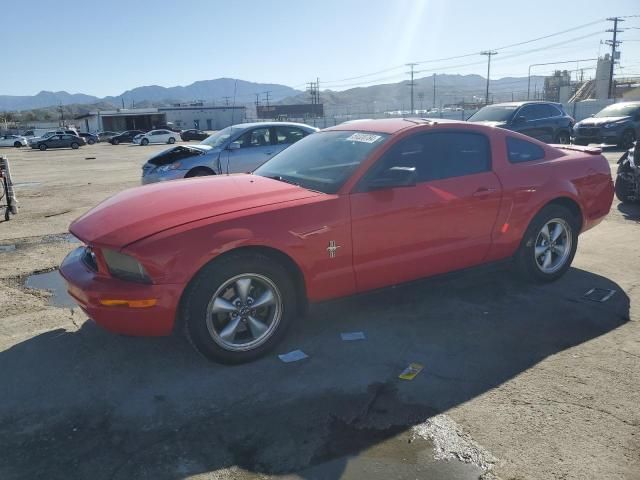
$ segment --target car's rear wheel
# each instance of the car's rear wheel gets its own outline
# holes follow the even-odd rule
[[[570,136],[569,132],[563,131],[557,133],[554,142],[558,144],[569,144],[570,142]]]
[[[141,145],[145,146],[149,144],[149,140],[147,138],[143,138],[141,141]]]
[[[22,143],[21,143],[17,141],[15,142],[14,143],[14,147],[16,148],[20,148],[22,147]]]
[[[215,172],[208,168],[203,167],[199,167],[191,170],[185,175],[185,178],[199,177],[204,176],[215,175]]]
[[[39,150],[43,151],[47,150],[47,145],[45,144],[40,144],[38,148],[39,148]]]
[[[93,138],[89,138],[87,141],[88,144],[91,145],[95,144],[96,142]]]
[[[549,282],[558,279],[569,269],[576,252],[578,240],[579,226],[578,219],[565,207],[558,205],[549,205],[539,212],[529,225],[516,256],[516,264],[521,275],[539,282]]]
[[[621,137],[620,142],[618,146],[623,149],[628,149],[632,147],[634,143],[636,138],[635,133],[633,130],[629,129],[624,131]]]
[[[638,200],[635,197],[636,186],[634,181],[630,180],[631,175],[623,172],[621,173],[619,167],[615,182],[615,193],[618,200],[624,203],[630,203]]]
[[[77,149],[79,148],[79,144],[77,142],[73,142],[72,144],[71,142],[71,148],[73,149]]]
[[[175,139],[174,137],[170,137],[168,141],[169,144],[174,144],[176,140]]]
[[[114,139],[111,140],[112,145],[118,145],[120,143],[119,140],[114,138]]]
[[[188,337],[199,352],[209,359],[223,363],[235,364],[253,360],[265,354],[279,342],[296,316],[297,308],[296,292],[290,275],[284,267],[269,257],[258,253],[237,253],[213,261],[202,269],[191,282],[185,293],[181,309]]]

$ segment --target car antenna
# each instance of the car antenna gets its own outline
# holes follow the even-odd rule
[[[237,85],[237,79],[235,79],[234,88],[234,92],[232,108],[232,127],[234,122],[235,105],[236,101]],[[226,174],[229,175],[230,154],[231,150],[230,149],[227,155],[227,170]]]

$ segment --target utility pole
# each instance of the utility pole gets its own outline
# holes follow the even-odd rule
[[[270,97],[271,91],[267,91],[263,92],[265,95],[266,104],[267,108],[270,106]]]
[[[411,111],[411,115],[415,114],[414,107],[414,88],[415,84],[414,79],[414,67],[418,64],[416,63],[409,63],[405,65],[409,67],[410,67],[410,71],[405,73],[410,74],[410,79],[411,79],[409,83],[411,94],[410,103]]]
[[[485,105],[489,105],[489,92],[490,74],[490,70],[491,58],[492,56],[497,54],[499,52],[490,50],[488,51],[483,51],[479,53],[482,55],[486,55],[488,58],[487,76],[486,83]]]
[[[424,92],[418,92],[417,96],[420,102],[420,110],[423,110],[423,103],[425,95]]]
[[[433,73],[433,100],[432,109],[435,110],[436,104],[436,73]]]
[[[255,102],[256,112],[256,118],[258,118],[259,117],[258,112],[260,104],[260,95],[259,93],[255,93],[256,98]]]
[[[613,40],[607,40],[606,44],[611,46],[611,60],[609,76],[609,82],[608,97],[615,99],[614,74],[614,68],[616,53],[616,49],[618,45],[623,42],[617,40],[617,34],[623,31],[623,30],[618,29],[618,22],[624,21],[624,19],[617,17],[611,17],[606,19],[609,21],[613,21],[614,25],[613,29],[605,30],[613,33]]]

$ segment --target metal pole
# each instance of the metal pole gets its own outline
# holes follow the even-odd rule
[[[499,52],[495,51],[484,51],[479,53],[482,55],[486,55],[488,58],[487,76],[486,83],[485,104],[486,105],[490,104],[489,103],[489,94],[490,72],[490,68],[491,58],[492,56],[497,54]]]
[[[531,75],[531,69],[532,65],[530,65],[528,69],[528,81],[527,96],[527,100],[531,99],[530,98],[530,93]]]
[[[411,93],[410,94],[411,96],[410,101],[411,115],[415,114],[414,113],[414,84],[415,86],[414,77],[414,67],[418,64],[414,63],[405,64],[410,67],[410,72],[406,72],[411,75],[410,76],[411,79],[409,84]]]
[[[433,73],[433,104],[432,109],[435,110],[436,106],[436,73]]]

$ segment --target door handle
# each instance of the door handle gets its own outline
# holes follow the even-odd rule
[[[494,188],[480,187],[472,194],[475,197],[482,197],[487,196],[496,191]]]

